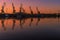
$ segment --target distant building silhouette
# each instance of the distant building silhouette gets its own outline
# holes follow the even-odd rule
[[[45,17],[49,17],[50,18],[50,17],[53,17],[56,18],[56,17],[60,17],[60,11],[59,11],[58,15],[56,13],[55,14],[51,14],[51,10],[50,10],[49,14],[44,14],[44,13],[42,14],[42,13],[41,14],[37,6],[36,9],[37,10],[37,14],[34,14],[32,9],[31,6],[29,6],[30,12],[31,14],[29,14],[25,12],[25,9],[23,8],[23,4],[21,4],[21,6],[20,6],[19,10],[20,9],[19,12],[16,12],[15,7],[12,1],[12,8],[13,8],[13,13],[12,14],[4,14],[5,12],[4,12],[4,7],[5,7],[6,3],[4,2],[4,5],[2,6],[2,10],[1,10],[2,14],[0,14],[0,18],[10,18],[11,17],[11,18],[19,18],[19,19],[22,19],[22,18],[29,18],[32,17],[33,18],[33,17],[36,18],[36,17],[41,17],[41,18],[44,17],[45,18]],[[3,14],[4,14],[4,15]]]
[[[25,13],[25,11],[23,7],[23,4],[21,4],[20,9],[20,13]]]

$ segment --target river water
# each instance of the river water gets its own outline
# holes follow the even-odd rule
[[[36,39],[34,40],[41,39],[49,39],[47,38],[51,39],[54,38],[52,39],[58,38],[56,39],[60,38],[60,17],[59,19],[57,18],[29,18],[25,19],[0,19],[0,39],[3,40],[7,39],[6,40],[8,39],[10,40],[17,39],[23,39],[21,40],[29,39],[31,40],[34,39],[32,40]]]

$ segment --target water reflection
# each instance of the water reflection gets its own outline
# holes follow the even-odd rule
[[[2,24],[3,29],[6,31],[7,27],[6,27],[6,23],[8,23],[7,21],[9,21],[10,20],[12,22],[12,30],[14,30],[16,26],[17,27],[17,26],[20,27],[21,29],[27,27],[26,25],[28,25],[28,27],[30,27],[34,25],[34,26],[38,26],[39,25],[39,26],[42,26],[45,25],[45,26],[51,22],[52,23],[53,20],[53,23],[55,24],[55,22],[57,20],[57,22],[56,23],[59,22],[59,19],[58,18],[47,18],[45,19],[45,18],[29,18],[29,19],[9,19],[9,20],[6,19],[1,19],[1,24],[0,25]],[[9,23],[9,25],[7,24],[8,25],[8,27],[11,27],[11,26],[9,26],[9,25],[11,25],[11,23]],[[18,25],[18,24],[20,24]],[[5,23],[6,22],[6,23]],[[27,22],[27,23],[26,23]],[[51,24],[52,25],[52,24]],[[56,25],[57,25],[57,24]]]
[[[6,31],[6,27],[4,25],[4,19],[2,19],[1,23],[4,30],[5,31]]]
[[[12,30],[14,30],[15,26],[15,22],[16,24],[15,19],[13,19],[13,23]]]
[[[24,22],[23,23],[21,19],[20,21],[20,27],[23,28]]]
[[[38,26],[40,19],[41,18],[38,18],[36,24],[36,26]]]
[[[8,38],[9,39],[9,38],[13,38],[14,40],[15,38],[19,38],[19,39],[22,38],[23,39],[23,38],[27,38],[28,37],[28,38],[40,38],[40,37],[43,38],[44,37],[45,38],[46,37],[46,38],[49,37],[50,38],[50,37],[56,37],[57,34],[57,38],[59,36],[60,37],[59,35],[60,35],[60,18],[58,19],[58,18],[29,18],[29,19],[8,19],[8,20],[7,19],[0,19],[0,27],[2,29],[2,31],[0,31],[1,33],[0,35],[4,35],[1,37],[3,40],[4,38]],[[6,36],[7,34],[8,36]],[[59,23],[58,20],[59,20]],[[20,28],[22,28],[20,29]],[[27,36],[27,35],[29,35]],[[48,36],[46,37],[46,36]],[[2,29],[3,28],[3,29]],[[7,30],[8,29],[8,30]],[[14,30],[14,31],[13,30]],[[45,35],[45,36],[44,36]]]
[[[33,18],[31,18],[31,21],[29,25],[30,27],[33,21]]]

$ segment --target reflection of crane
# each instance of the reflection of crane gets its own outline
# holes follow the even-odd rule
[[[24,14],[25,12],[25,10],[23,9]]]
[[[22,24],[22,20],[20,20],[20,27],[23,28]]]
[[[4,13],[4,7],[6,4],[4,1],[4,6],[3,4],[1,11],[3,15]]]
[[[2,27],[3,27],[5,31],[6,29],[4,26],[4,20],[2,20],[1,23],[2,23]]]
[[[31,18],[31,21],[29,25],[30,27],[33,21],[33,18]]]
[[[13,23],[12,30],[14,30],[15,24],[15,20],[13,18]]]
[[[10,0],[12,4],[13,12],[14,14],[16,10],[15,9],[13,1],[15,0]]]
[[[37,26],[40,20],[40,19],[39,17],[36,23],[36,27]]]

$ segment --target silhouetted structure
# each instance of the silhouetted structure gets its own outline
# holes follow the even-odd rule
[[[25,19],[21,19],[20,22],[20,26],[22,29],[25,22]]]
[[[33,15],[33,12],[31,6],[29,7],[30,9],[31,15]]]
[[[22,22],[23,26],[25,22],[25,19],[23,19],[23,24]]]
[[[2,14],[6,13],[4,12],[4,8],[6,4],[5,1],[2,7],[1,12]]]

